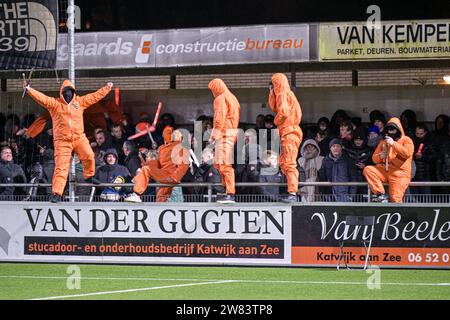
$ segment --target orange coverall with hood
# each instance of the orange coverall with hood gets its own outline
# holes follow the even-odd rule
[[[111,90],[110,86],[106,86],[93,93],[78,97],[75,93],[75,88],[69,80],[65,80],[62,85],[60,91],[60,98],[55,98],[49,97],[34,89],[28,86],[27,89],[28,94],[39,104],[48,110],[52,120],[53,126],[53,136],[55,152],[55,167],[52,184],[52,190],[54,194],[62,195],[65,187],[69,170],[73,150],[78,156],[83,165],[83,175],[85,179],[91,178],[95,173],[95,165],[94,154],[86,137],[84,131],[83,116],[84,110],[95,104],[105,97]],[[72,99],[68,104],[64,99],[63,93],[64,88],[70,88],[73,94]]]
[[[172,140],[171,134],[173,131],[173,127],[166,127],[163,132],[165,144],[158,148],[158,160],[147,160],[140,173],[134,177],[134,192],[140,195],[144,193],[147,188],[150,179],[152,179],[159,183],[168,184],[179,184],[189,167],[189,150],[183,148],[181,140]],[[173,187],[158,187],[157,196],[157,202],[166,202],[172,193]]]
[[[122,122],[125,118],[118,106],[112,101],[100,101],[85,111],[84,116],[85,133],[88,138],[93,137],[95,128],[107,129],[107,125],[104,114],[105,110],[111,118],[112,122],[117,125],[122,124]],[[44,111],[27,129],[27,135],[32,138],[34,138],[40,134],[45,128],[47,121],[51,119],[50,113],[48,111]]]
[[[213,128],[210,141],[215,143],[215,151],[213,163],[215,168],[217,169],[221,177],[222,184],[226,189],[226,194],[235,194],[235,176],[233,166],[233,152],[237,137],[240,114],[240,105],[235,95],[230,92],[222,79],[213,79],[208,86],[214,97],[214,113]]]
[[[297,193],[298,189],[298,179],[299,175],[296,162],[299,147],[301,143],[303,136],[302,130],[299,126],[302,118],[302,113],[300,105],[294,93],[291,91],[287,77],[281,73],[277,73],[272,76],[273,91],[272,89],[269,95],[269,106],[276,115],[273,123],[278,127],[281,144],[281,153],[279,159],[280,166],[287,179],[288,193]]]
[[[405,192],[411,179],[411,167],[414,150],[414,146],[413,142],[409,137],[405,135],[403,128],[399,119],[394,117],[389,120],[385,127],[394,126],[399,130],[400,136],[390,147],[385,140],[380,141],[372,157],[375,166],[366,166],[363,171],[372,192],[377,195],[386,193],[383,184],[388,182],[390,199],[392,202],[401,203]],[[388,150],[388,171],[386,171],[386,159],[379,156],[384,150]]]

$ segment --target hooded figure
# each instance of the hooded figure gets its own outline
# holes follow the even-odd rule
[[[282,201],[286,202],[293,202],[297,201],[296,195],[298,190],[299,174],[296,163],[299,147],[303,137],[303,133],[299,125],[302,118],[302,113],[300,105],[295,95],[291,90],[286,75],[279,73],[272,75],[272,81],[273,89],[271,86],[269,97],[269,106],[276,115],[274,123],[278,128],[281,141],[281,153],[279,159],[279,163],[283,172],[286,176],[289,196]]]
[[[77,96],[75,92],[75,87],[69,80],[65,80],[62,85],[60,91],[60,98],[55,98],[49,97],[34,89],[26,85],[27,92],[36,102],[48,110],[52,120],[55,154],[55,169],[52,182],[52,193],[51,202],[58,202],[63,194],[66,183],[73,151],[77,154],[83,165],[83,175],[86,181],[90,181],[95,173],[95,165],[94,154],[84,132],[83,114],[84,110],[95,104],[104,98],[111,90],[113,84],[109,83],[98,91],[84,96]]]
[[[389,120],[383,133],[384,139],[378,145],[372,157],[375,166],[366,166],[363,171],[364,176],[365,176],[374,195],[378,196],[377,200],[384,202],[387,200],[383,183],[388,182],[389,186],[389,194],[391,202],[401,203],[404,195],[411,179],[411,166],[414,150],[413,140],[404,134],[403,128],[399,119],[394,117]]]
[[[232,165],[233,159],[234,145],[237,139],[238,127],[240,116],[240,105],[236,97],[230,91],[221,79],[213,79],[208,86],[214,97],[214,113],[213,128],[209,143],[215,143],[215,151],[213,163],[221,176],[222,184],[226,189],[226,194],[225,198],[218,201],[223,203],[234,202],[235,186],[235,173]]]
[[[303,169],[305,173],[305,182],[317,182],[319,177],[318,174],[321,167],[324,157],[320,155],[320,150],[319,146],[316,141],[312,139],[307,139],[303,145],[300,151],[301,156],[298,160],[299,167]],[[305,186],[300,189],[302,196],[302,202],[313,202],[315,194],[318,193],[315,186]]]
[[[142,202],[140,196],[146,191],[150,179],[152,179],[159,183],[174,185],[180,183],[182,179],[189,167],[189,150],[183,147],[181,140],[183,139],[180,131],[175,130],[170,141],[158,148],[158,159],[147,160],[140,173],[135,176],[133,180],[135,184],[133,191],[135,192],[124,200],[128,202]],[[159,187],[157,193],[157,202],[165,202],[170,198],[174,186],[170,186],[168,187]],[[166,130],[172,130],[169,126]]]

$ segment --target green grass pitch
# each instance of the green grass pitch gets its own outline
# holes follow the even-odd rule
[[[300,268],[246,267],[166,266],[84,265],[52,264],[20,264],[0,263],[0,299],[120,299],[179,300],[286,300],[309,299],[386,299],[450,299],[450,270],[381,270],[379,274],[371,273],[361,270],[348,270]]]

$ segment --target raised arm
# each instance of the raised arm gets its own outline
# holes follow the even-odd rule
[[[46,111],[39,116],[27,129],[27,134],[30,138],[34,138],[40,134],[45,128],[47,121],[51,119],[51,117],[48,111]]]
[[[28,95],[41,106],[48,110],[51,110],[57,107],[58,103],[58,100],[54,98],[46,96],[46,95],[32,88],[28,85],[26,88]]]
[[[111,90],[113,86],[113,83],[109,82],[109,83],[100,89],[93,93],[92,93],[79,97],[80,101],[80,106],[84,109],[86,109],[102,100]]]

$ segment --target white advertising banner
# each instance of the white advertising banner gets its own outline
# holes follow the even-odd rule
[[[46,203],[20,203],[6,202],[0,204],[0,261],[26,261],[120,263],[243,264],[291,264],[291,207],[276,205],[253,205],[227,206],[162,204],[146,203],[139,205],[133,205],[122,203],[67,203],[54,205]]]
[[[378,27],[373,27],[365,22],[321,23],[319,27],[320,60],[337,60],[384,59],[384,60],[395,59],[450,58],[450,20],[420,20],[418,21],[381,21]]]
[[[192,29],[161,30],[88,33],[78,33],[75,37],[75,62],[78,69],[113,68],[150,68],[188,66],[241,64],[270,63],[309,61],[310,56],[309,35],[309,26],[305,24],[291,25],[270,25]],[[58,41],[57,68],[62,69],[67,68],[69,48],[66,35],[60,35]]]

